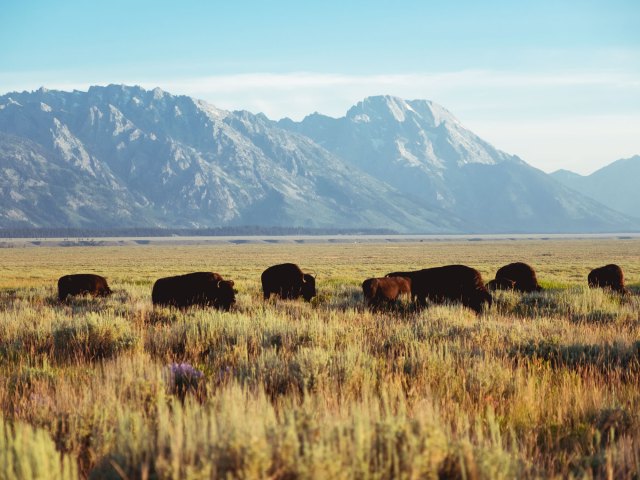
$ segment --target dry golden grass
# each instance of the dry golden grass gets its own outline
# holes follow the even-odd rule
[[[475,241],[369,244],[166,246],[0,249],[0,478],[227,478],[510,478],[519,477],[634,478],[640,468],[640,299],[585,288],[589,269],[607,263],[620,263],[636,293],[640,276],[640,240],[540,240],[536,241]],[[460,263],[478,268],[487,281],[499,267],[514,260],[533,264],[543,285],[551,288],[540,294],[498,293],[493,308],[479,317],[459,306],[435,306],[418,313],[405,304],[395,311],[370,313],[362,308],[361,280],[396,270]],[[235,280],[240,293],[235,311],[153,309],[150,300],[151,283],[160,276],[210,269]],[[310,304],[290,301],[262,302],[258,277],[265,267],[288,260],[318,274],[319,297]],[[74,271],[105,274],[116,293],[109,299],[78,298],[62,306],[55,301],[56,278]],[[205,375],[178,388],[166,366],[187,361]]]

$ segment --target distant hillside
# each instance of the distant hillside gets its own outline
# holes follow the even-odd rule
[[[386,184],[350,167],[308,138],[279,128],[264,116],[243,112],[227,112],[189,97],[171,95],[158,89],[149,91],[136,87],[111,85],[107,87],[91,87],[88,92],[39,91],[8,94],[0,98],[0,156],[1,226],[62,226],[90,228],[140,226],[199,228],[235,225],[286,226],[346,228],[385,228],[402,231],[460,231],[464,225],[462,221],[415,204]]]
[[[189,97],[121,85],[90,88],[87,92],[37,91],[6,94],[0,97],[0,228],[48,227],[102,229],[133,227],[176,228],[209,228],[244,225],[344,229],[384,229],[407,233],[526,232],[578,232],[640,229],[639,223],[569,189],[517,157],[501,152],[463,127],[450,112],[435,103],[423,100],[407,101],[390,96],[369,97],[350,109],[345,117],[337,119],[315,114],[298,123],[287,120],[275,122],[262,115],[243,111],[229,112]]]
[[[475,229],[495,232],[514,231],[542,232],[585,231],[638,228],[637,224],[591,200],[568,189],[541,171],[530,166],[518,157],[500,151],[465,128],[449,111],[433,102],[422,100],[406,101],[389,95],[368,98],[351,108],[344,117],[337,119],[318,114],[310,115],[299,123],[286,119],[279,122],[281,126],[306,135],[353,167],[360,169],[417,200],[421,204],[443,209],[460,218]]]
[[[565,170],[559,170],[551,174],[557,181],[613,209],[635,218],[640,218],[640,154],[630,158],[618,160],[600,169],[588,176],[584,176]]]

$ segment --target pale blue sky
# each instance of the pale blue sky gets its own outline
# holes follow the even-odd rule
[[[198,96],[222,108],[262,111],[274,119],[287,116],[298,119],[314,110],[338,117],[364,96],[378,94],[431,99],[449,108],[464,124],[499,148],[518,155],[546,172],[565,167],[585,174],[615,159],[640,153],[640,1],[460,1],[456,2],[404,1],[243,1],[215,2],[193,1],[27,1],[4,0],[0,6],[0,93],[38,88],[85,89],[91,84],[125,83],[162,88],[172,93]]]

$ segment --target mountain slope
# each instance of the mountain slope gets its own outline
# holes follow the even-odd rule
[[[96,178],[93,172],[80,168],[70,168],[64,157],[28,139],[0,132],[0,197],[2,201],[0,212],[0,227],[15,227],[27,225],[39,227],[55,225],[67,226],[74,225],[100,225],[106,228],[111,228],[123,225],[152,225],[153,214],[143,202],[139,201],[107,173],[103,178]]]
[[[435,103],[421,100],[407,101],[390,96],[370,97],[351,108],[345,117],[337,119],[314,114],[299,122],[288,120],[275,122],[260,114],[223,111],[197,99],[134,87],[113,85],[91,88],[86,92],[37,91],[8,94],[0,97],[0,227],[30,226],[95,228],[137,226],[204,227],[227,225],[245,225],[353,228],[386,228],[404,232],[551,232],[632,230],[640,228],[637,222],[575,192],[517,158],[500,151],[464,128],[450,112]]]
[[[318,114],[309,115],[301,123],[285,119],[278,122],[282,127],[308,136],[355,168],[359,169],[434,208],[442,208],[465,220],[470,230],[500,232],[594,231],[637,228],[628,218],[566,188],[541,171],[530,166],[518,157],[501,152],[463,127],[451,113],[433,102],[422,100],[407,101],[391,96],[368,97],[351,108],[344,117],[336,119]]]
[[[91,87],[88,92],[61,92],[42,89],[35,92],[13,93],[0,97],[0,132],[4,132],[0,174],[0,185],[6,185],[2,195],[2,205],[8,211],[17,210],[0,218],[0,227],[21,224],[39,226],[98,226],[113,225],[206,226],[247,224],[353,228],[382,227],[406,231],[462,231],[463,221],[439,209],[418,205],[401,195],[388,185],[359,170],[350,167],[305,136],[282,129],[262,115],[254,115],[247,112],[227,112],[188,97],[171,95],[158,89],[149,91],[136,87],[111,85],[107,87]],[[18,210],[8,188],[19,185],[24,197]],[[48,185],[44,190],[31,182],[34,178]],[[78,206],[68,199],[73,190],[76,204],[83,198],[85,203]],[[44,205],[51,207],[41,211],[28,205]],[[50,173],[55,166],[59,179]],[[111,190],[114,198],[102,194]],[[22,172],[11,184],[16,171]],[[57,197],[47,190],[56,189]]]
[[[618,160],[600,169],[588,176],[584,176],[565,170],[559,170],[551,174],[557,181],[611,208],[636,218],[640,218],[640,190],[637,185],[640,178],[640,154],[630,158]]]

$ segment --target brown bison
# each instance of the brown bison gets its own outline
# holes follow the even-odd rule
[[[489,291],[504,290],[514,290],[516,285],[516,281],[506,278],[497,278],[488,282],[486,286]]]
[[[614,291],[624,294],[628,294],[629,290],[625,287],[624,276],[623,272],[620,266],[613,264],[609,264],[595,269],[593,269],[588,276],[588,283],[590,288],[608,288]]]
[[[535,271],[532,267],[525,263],[521,262],[516,262],[504,266],[499,269],[495,275],[496,280],[503,279],[513,280],[515,283],[515,290],[521,292],[537,292],[542,290],[542,288],[538,283]]]
[[[411,295],[411,283],[408,278],[399,276],[379,278],[370,278],[365,280],[362,284],[362,288],[365,301],[371,309],[380,307],[384,304],[390,305],[398,299],[401,294]]]
[[[152,301],[154,305],[173,306],[179,308],[185,308],[191,306],[209,306],[228,311],[235,302],[234,282],[230,280],[224,280],[219,274],[211,272],[196,272],[183,275],[161,278],[154,283],[152,291]]]
[[[409,272],[395,272],[387,276],[394,276],[398,275],[409,278],[411,282],[411,294],[420,306],[425,306],[428,300],[434,303],[443,303],[447,301],[457,301],[479,314],[486,304],[492,306],[492,299],[483,282],[480,272],[470,267],[463,265],[448,265]]]
[[[97,296],[104,297],[110,295],[112,292],[108,285],[107,280],[101,276],[93,274],[73,274],[60,277],[58,281],[58,297],[60,301],[66,300],[68,296],[87,294],[97,297]]]
[[[315,279],[313,275],[304,273],[296,264],[290,263],[285,263],[269,267],[262,273],[261,277],[264,299],[268,300],[271,294],[275,294],[284,299],[295,299],[301,296],[308,302],[316,295]]]
[[[418,271],[401,271],[397,272],[392,272],[385,275],[385,278],[398,277],[406,278],[409,282],[410,286],[411,284],[411,280],[412,276]],[[411,301],[415,303],[415,297],[412,291],[411,296]]]

